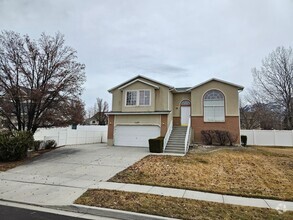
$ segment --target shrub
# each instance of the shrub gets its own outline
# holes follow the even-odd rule
[[[164,138],[165,137],[158,137],[154,139],[149,139],[149,151],[153,153],[161,153],[163,152]]]
[[[247,144],[247,136],[245,135],[241,135],[241,144],[242,146],[246,146]]]
[[[34,151],[38,151],[40,148],[40,146],[43,141],[37,140],[35,142],[34,140],[33,149]]]
[[[16,131],[18,132],[14,132],[11,134],[0,134],[0,161],[14,161],[19,160],[25,158],[27,154],[27,151],[30,147],[34,146],[34,141],[33,136],[30,132],[20,131]]]
[[[213,137],[213,131],[211,130],[202,130],[201,132],[202,138],[202,142],[207,145],[212,145]]]
[[[202,130],[201,133],[202,142],[207,145],[212,145],[213,143],[213,142],[218,144],[222,146],[224,146],[228,144],[231,146],[237,141],[238,137],[238,136],[233,134],[228,131],[222,130]]]
[[[227,135],[228,143],[230,146],[234,146],[232,145],[235,144],[238,139],[238,135],[233,134],[227,131]]]
[[[45,147],[44,145],[45,149],[49,149],[57,147],[57,142],[54,140],[49,140],[45,141],[45,145],[44,143]]]
[[[216,142],[221,146],[225,146],[227,142],[228,138],[227,137],[227,133],[229,132],[225,131],[219,130],[214,130],[213,134],[215,135],[213,136]]]

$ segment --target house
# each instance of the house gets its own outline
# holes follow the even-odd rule
[[[98,112],[93,115],[95,116],[90,117],[86,119],[85,118],[84,124],[87,125],[107,125],[108,121],[108,119],[106,115],[106,112]]]
[[[212,129],[226,130],[234,134],[238,139],[238,144],[240,139],[239,100],[238,94],[244,87],[214,78],[199,84],[192,87],[176,88],[170,85],[139,75],[123,83],[116,86],[108,91],[112,94],[112,111],[108,113],[108,145],[148,147],[148,139],[160,136],[165,136],[164,145],[166,152],[186,152],[190,142],[201,143],[201,131]]]

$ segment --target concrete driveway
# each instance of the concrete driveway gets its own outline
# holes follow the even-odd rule
[[[96,188],[101,181],[105,181],[119,172],[131,165],[145,156],[149,154],[147,148],[121,147],[108,147],[104,144],[93,144],[89,145],[84,145],[66,146],[45,154],[31,162],[5,172],[0,172],[0,199],[42,205],[69,205],[89,188]]]

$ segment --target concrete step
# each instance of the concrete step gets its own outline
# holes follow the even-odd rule
[[[169,145],[184,145],[185,144],[184,141],[170,141],[166,144]]]
[[[180,141],[168,141],[167,145],[183,145],[186,143],[184,141],[178,142]]]
[[[166,148],[165,153],[171,153],[184,154],[184,150],[167,150]]]
[[[175,144],[171,145],[167,145],[166,148],[185,148],[184,145],[185,144],[181,145],[182,144],[178,145],[173,145]]]
[[[183,134],[179,133],[173,133],[172,132],[171,137],[185,137],[186,135],[186,133],[181,133]]]
[[[177,151],[184,151],[185,148],[167,148],[164,150]]]
[[[169,140],[170,142],[170,140],[179,141],[184,141],[185,139],[185,137],[170,137]]]

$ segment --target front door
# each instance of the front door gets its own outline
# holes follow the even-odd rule
[[[186,100],[185,100],[181,102],[181,126],[186,126],[188,125],[188,121],[190,116],[190,101]]]

